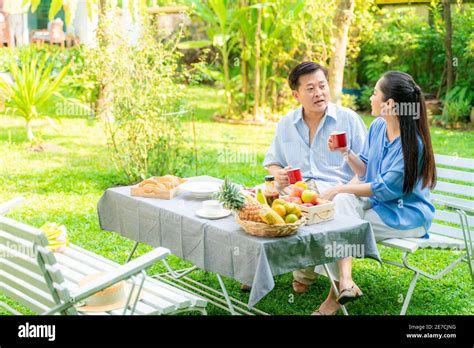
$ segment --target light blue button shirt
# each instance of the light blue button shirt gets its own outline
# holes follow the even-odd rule
[[[387,126],[384,118],[378,118],[371,124],[367,139],[359,156],[366,164],[367,170],[364,177],[358,177],[362,182],[371,183],[373,196],[369,198],[374,210],[387,225],[395,229],[404,230],[412,229],[423,226],[428,233],[434,216],[435,208],[430,202],[430,193],[429,188],[423,188],[421,179],[410,194],[403,194],[404,170],[404,161],[401,140],[399,136],[391,142],[388,140],[386,132]],[[423,143],[418,135],[418,153],[423,154]],[[419,166],[421,172],[422,159],[420,155]]]
[[[311,144],[309,142],[309,129],[303,118],[302,106],[288,113],[278,124],[275,135],[263,163],[265,167],[274,164],[284,167],[289,165],[295,168],[299,167],[304,178],[310,178],[331,183],[346,183],[355,175],[340,152],[330,152],[327,146],[327,139],[332,131],[346,131],[348,145],[355,153],[359,153],[365,140],[367,132],[364,123],[357,113],[347,108],[329,102],[326,113],[321,121]]]

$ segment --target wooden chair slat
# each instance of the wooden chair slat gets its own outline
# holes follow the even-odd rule
[[[37,288],[28,283],[24,280],[15,276],[4,271],[0,271],[0,283],[3,283],[2,286],[7,285],[12,288],[20,292],[26,296],[33,299],[38,302],[50,308],[56,305],[50,293]]]
[[[445,192],[447,193],[460,195],[468,197],[474,197],[474,186],[469,186],[451,183],[440,181],[438,181],[435,188],[435,191]],[[474,204],[474,201],[471,203]]]
[[[474,213],[474,201],[469,200],[461,198],[448,196],[440,194],[436,194],[435,193],[431,194],[431,201],[437,204],[446,205],[454,208],[463,210],[469,212]]]
[[[460,216],[456,213],[454,212],[450,212],[443,210],[437,209],[435,213],[435,217],[434,218],[441,221],[452,223],[459,225],[461,224],[460,220]],[[471,227],[474,228],[474,217],[472,216],[468,216],[468,222]]]
[[[462,171],[443,168],[437,168],[437,174],[438,178],[448,179],[453,180],[464,182],[472,184],[474,183],[474,172],[464,172]]]
[[[462,168],[473,169],[474,167],[474,159],[451,156],[435,154],[435,160],[436,164],[438,164],[455,167]]]

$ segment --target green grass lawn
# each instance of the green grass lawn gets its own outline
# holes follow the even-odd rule
[[[115,168],[110,159],[100,123],[78,118],[62,118],[59,134],[45,122],[40,121],[35,129],[53,148],[46,152],[37,153],[27,150],[26,134],[22,120],[0,115],[0,203],[22,194],[26,199],[26,203],[14,209],[8,216],[38,227],[50,220],[66,225],[73,243],[120,263],[124,262],[134,242],[115,233],[103,231],[99,228],[96,206],[101,195],[108,187],[123,183],[123,177]],[[196,109],[198,142],[199,174],[220,177],[229,176],[232,180],[248,185],[253,185],[262,182],[265,170],[260,166],[271,139],[276,125],[270,124],[264,127],[220,124],[208,120],[214,111],[222,106],[217,90],[207,87],[190,87],[187,94],[191,105]],[[397,315],[401,307],[401,297],[405,295],[411,277],[409,271],[387,266],[382,267],[372,260],[354,260],[353,277],[365,294],[362,299],[348,306],[351,314]],[[463,264],[437,282],[420,278],[408,314],[474,314],[474,293],[467,264]],[[291,274],[277,276],[275,289],[256,306],[272,314],[306,315],[311,313],[326,297],[329,287],[327,279],[319,279],[308,294],[295,296],[292,302]],[[433,144],[436,153],[464,157],[474,157],[474,132],[467,132],[432,128]],[[425,270],[434,272],[455,259],[459,253],[450,251],[421,251],[413,259],[415,264],[422,263]],[[241,293],[237,282],[226,278],[226,283],[231,295],[247,303],[248,294]],[[213,275],[200,271],[191,276],[217,289],[219,284]],[[400,256],[399,252],[380,247],[382,257],[396,259]],[[1,295],[0,300],[25,313],[29,311]],[[182,267],[190,264],[172,256],[169,262],[174,267]],[[209,305],[209,314],[226,314],[220,309]],[[149,273],[166,271],[160,264],[150,268]],[[136,255],[149,251],[150,247],[141,244]],[[373,118],[364,115],[364,120],[368,126]],[[189,167],[189,175],[194,175],[194,169]],[[8,313],[0,309],[0,314]]]

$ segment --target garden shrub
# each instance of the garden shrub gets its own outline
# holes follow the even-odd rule
[[[118,23],[112,19],[106,19],[99,35],[106,44],[95,51],[95,60],[97,65],[98,79],[102,89],[101,93],[102,103],[99,111],[105,123],[105,131],[115,165],[126,174],[129,182],[135,182],[153,175],[178,174],[184,170],[183,163],[188,163],[188,155],[181,118],[174,113],[182,109],[183,88],[177,82],[176,72],[178,56],[175,40],[164,39],[164,34],[157,31],[155,26],[145,16],[142,26],[142,34],[134,45],[125,39]]]

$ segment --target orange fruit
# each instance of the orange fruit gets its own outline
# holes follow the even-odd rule
[[[284,218],[286,214],[286,210],[284,206],[280,204],[275,204],[277,205],[273,205],[272,208],[277,214],[283,218]]]

